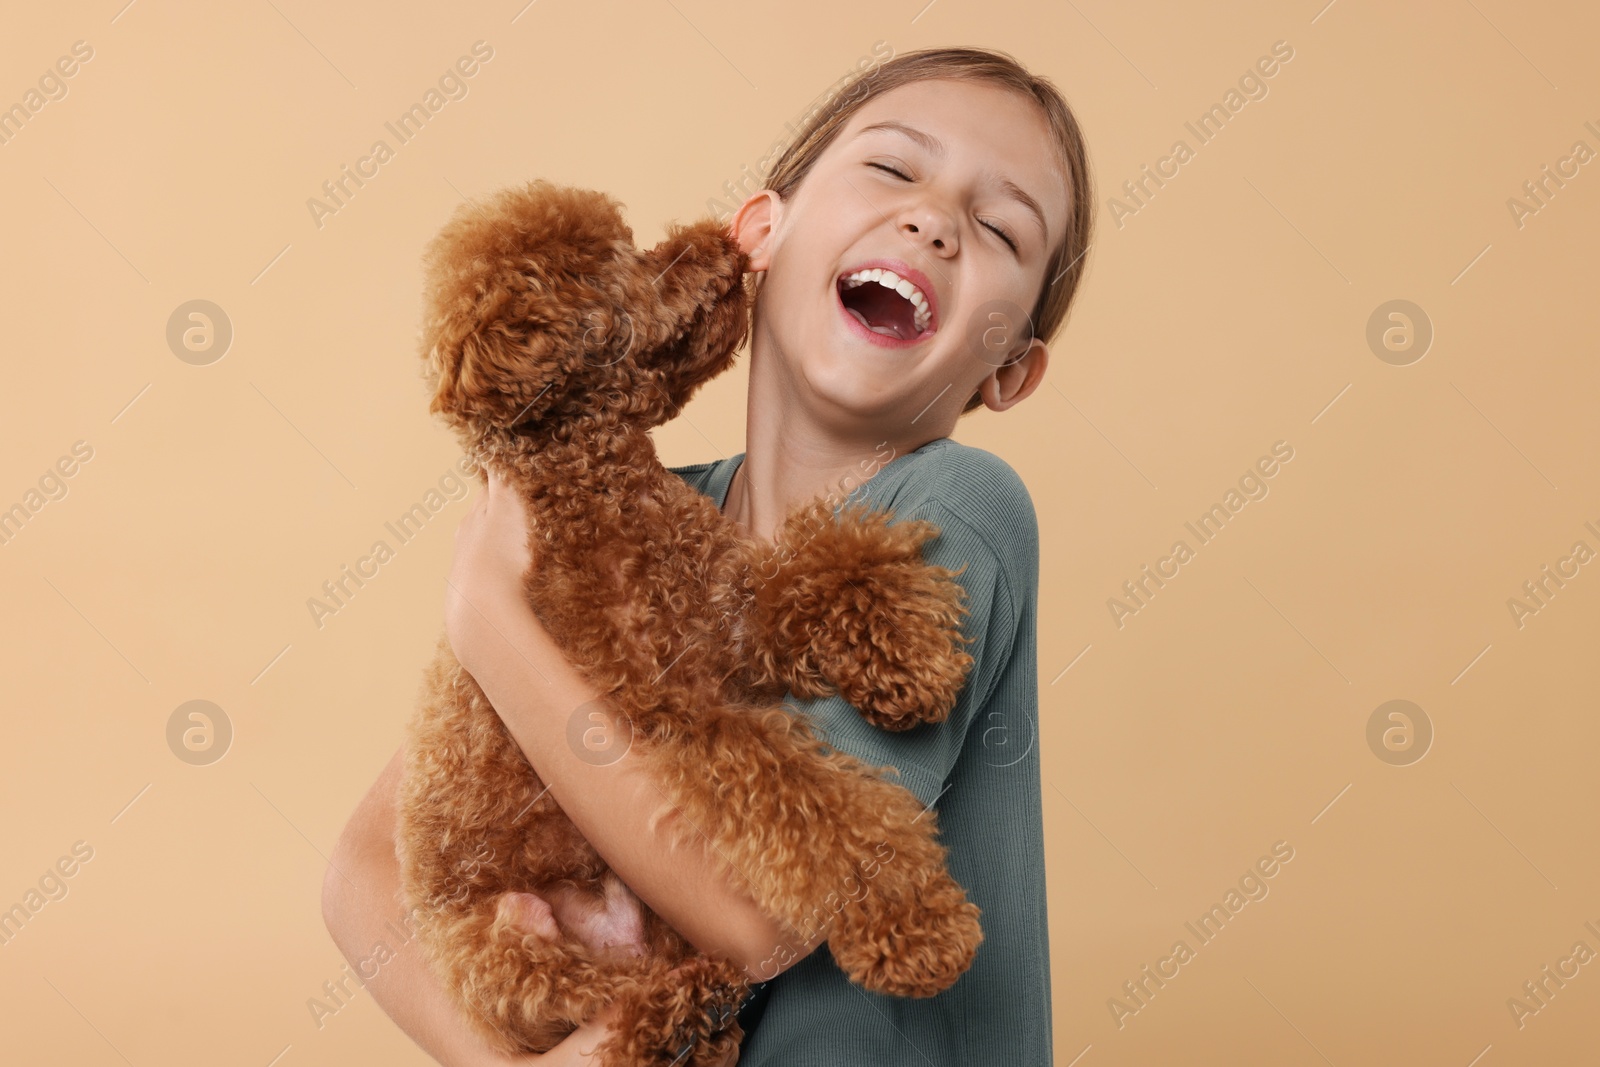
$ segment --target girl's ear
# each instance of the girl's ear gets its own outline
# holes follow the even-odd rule
[[[772,190],[763,189],[754,194],[743,203],[730,221],[730,232],[749,259],[749,271],[754,272],[765,272],[770,265],[772,236],[783,207],[781,198]]]
[[[996,411],[1004,411],[1024,399],[1034,391],[1042,380],[1049,361],[1049,350],[1041,339],[1033,337],[1027,349],[995,370],[978,385],[986,407]]]

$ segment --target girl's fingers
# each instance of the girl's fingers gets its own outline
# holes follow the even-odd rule
[[[597,1046],[611,1034],[610,1026],[619,1010],[618,1005],[612,1004],[603,1009],[562,1041],[558,1047],[572,1050],[571,1062],[580,1064],[599,1063],[599,1058],[595,1053]]]
[[[616,1020],[621,1005],[611,1004],[600,1010],[588,1021],[576,1029],[545,1056],[549,1057],[559,1053],[562,1058],[557,1063],[591,1064],[600,1062],[596,1052],[597,1046],[611,1034],[611,1026]],[[739,1057],[739,1050],[735,1044],[717,1067],[736,1067]]]

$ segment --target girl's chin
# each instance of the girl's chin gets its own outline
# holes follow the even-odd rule
[[[835,368],[840,373],[808,375],[814,395],[841,411],[865,418],[882,419],[910,406],[912,401],[904,374],[880,373],[864,373],[860,367]]]

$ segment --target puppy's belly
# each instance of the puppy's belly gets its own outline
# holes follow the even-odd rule
[[[627,956],[644,955],[644,935],[640,901],[614,875],[608,875],[606,896],[601,899],[566,888],[559,890],[552,904],[570,934],[579,938],[597,952]]]

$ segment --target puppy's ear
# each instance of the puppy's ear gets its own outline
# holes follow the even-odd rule
[[[424,253],[425,307],[422,333],[423,375],[434,393],[430,409],[460,428],[474,425],[508,427],[537,417],[583,383],[585,336],[599,311],[609,307],[619,267],[631,266],[639,256],[617,202],[606,194],[537,180],[459,207]]]
[[[675,414],[699,386],[729,368],[750,330],[750,294],[744,282],[749,260],[725,226],[710,218],[690,223],[669,225],[665,239],[641,258],[650,282],[656,310],[655,328],[658,339],[654,345],[645,340],[639,355],[640,363],[653,374],[671,402],[667,417]]]

